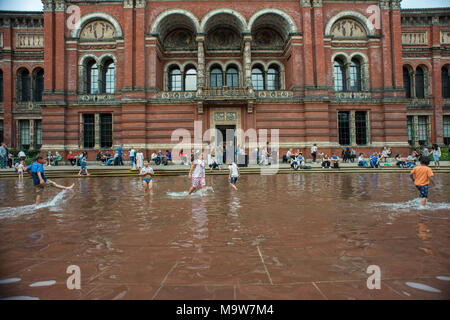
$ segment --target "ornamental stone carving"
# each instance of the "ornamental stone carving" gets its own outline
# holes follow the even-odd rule
[[[441,30],[440,33],[440,43],[443,44],[450,44],[450,30]]]
[[[113,39],[116,35],[116,30],[112,24],[104,20],[97,20],[87,24],[82,30],[80,35],[80,39],[85,40],[97,40],[95,41],[104,40],[108,40]]]
[[[44,35],[41,33],[19,33],[17,34],[16,43],[16,48],[43,48],[44,46]]]
[[[238,34],[233,30],[229,28],[219,28],[208,34],[207,40],[207,49],[240,49],[240,38]]]
[[[427,45],[428,43],[428,39],[426,30],[422,32],[402,32],[402,44],[407,45]]]
[[[275,31],[272,29],[266,28],[262,28],[264,29],[257,30],[253,35],[252,47],[254,48],[275,49],[282,49],[284,43],[282,38],[279,33]]]
[[[177,50],[176,49],[182,50],[191,49],[195,49],[197,46],[195,42],[194,36],[192,32],[186,29],[179,29],[170,33],[166,38],[164,42],[164,47],[167,49]]]
[[[335,23],[331,29],[331,35],[338,38],[343,38],[364,37],[367,35],[365,30],[363,26],[358,22],[356,20],[350,19],[345,18],[340,20]]]

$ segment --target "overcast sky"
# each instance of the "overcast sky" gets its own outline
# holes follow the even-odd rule
[[[0,0],[0,10],[9,10],[32,11],[38,11],[42,10],[42,5],[41,0]],[[442,7],[450,7],[450,0],[402,0],[402,7],[405,8]]]

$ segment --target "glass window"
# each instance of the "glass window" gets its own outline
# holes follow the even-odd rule
[[[427,145],[428,143],[428,116],[419,116],[418,119],[418,136],[419,144],[422,145]]]
[[[450,143],[450,115],[445,115],[443,118],[443,132],[444,144],[448,146]]]
[[[450,75],[448,67],[444,66],[442,69],[442,94],[443,98],[447,99],[450,98]]]
[[[4,71],[0,70],[0,102],[3,102],[3,89],[4,91],[3,86],[4,88],[3,81],[3,72]]]
[[[112,134],[112,114],[100,114],[100,147],[103,148],[108,148],[112,147],[112,141],[113,143]]]
[[[4,127],[3,120],[0,120],[0,143],[2,143],[4,138]]]
[[[31,79],[30,74],[28,70],[24,69],[20,74],[20,89],[19,100],[24,102],[29,101],[30,101]]]
[[[169,71],[169,91],[182,91],[182,76],[181,72],[178,68],[174,68]]]
[[[409,70],[405,67],[403,67],[403,79],[404,89],[406,93],[406,98],[411,98],[411,79]]]
[[[253,89],[256,90],[264,90],[264,76],[263,71],[259,68],[257,67],[252,69],[252,81]]]
[[[278,67],[276,66],[269,68],[267,76],[267,90],[279,90],[281,89],[280,72]]]
[[[86,86],[88,95],[89,94],[97,94],[99,93],[98,76],[99,76],[98,71],[98,67],[94,60],[90,62],[88,63],[87,72],[87,86]]]
[[[227,69],[226,74],[226,85],[229,87],[239,87],[239,75],[238,71],[235,67],[231,67]]]
[[[42,121],[40,120],[35,120],[34,123],[34,145],[36,149],[40,149],[42,145]]]
[[[356,112],[355,113],[355,122],[356,140],[356,144],[361,145],[366,145],[367,143],[367,112],[363,111],[362,112],[358,111]]]
[[[344,63],[339,59],[336,59],[334,63],[334,90],[338,92],[342,91],[346,91],[346,75]]]
[[[361,65],[359,61],[355,59],[354,58],[351,62],[350,67],[349,74],[350,72],[350,90],[353,91],[361,91]]]
[[[187,70],[185,74],[185,91],[196,91],[197,89],[197,73],[195,68],[191,68]]]
[[[407,116],[407,125],[408,137],[408,141],[409,145],[413,146],[414,144],[414,117],[412,116]]]
[[[416,70],[416,98],[423,99],[425,96],[424,74],[424,70],[420,67],[419,66]]]
[[[34,93],[34,101],[42,101],[42,95],[44,88],[44,70],[40,69],[36,72],[35,76]]]
[[[93,114],[84,114],[83,117],[83,144],[84,148],[93,148],[95,144],[95,115]]]
[[[213,87],[222,87],[223,85],[223,74],[221,69],[216,67],[211,70],[210,77],[210,86]]]
[[[351,141],[350,138],[350,112],[338,112],[338,126],[339,140],[339,144],[344,145],[349,145]]]
[[[25,149],[29,149],[31,141],[30,140],[30,120],[20,120],[19,123],[19,132],[20,136],[19,139],[21,148]]]
[[[105,86],[105,93],[109,94],[113,94],[115,91],[115,80],[116,76],[115,71],[115,66],[114,62],[111,60],[105,63],[104,72],[103,82]]]

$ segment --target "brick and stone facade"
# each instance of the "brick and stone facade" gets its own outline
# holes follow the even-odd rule
[[[367,151],[387,146],[402,152],[418,144],[444,143],[447,118],[450,114],[450,100],[443,91],[444,68],[450,65],[450,9],[401,10],[399,0],[384,1],[294,0],[272,1],[92,0],[78,1],[44,0],[44,12],[0,12],[0,66],[3,84],[0,112],[3,140],[12,147],[40,147],[44,150],[87,150],[91,152],[119,145],[149,150],[169,148],[179,142],[171,140],[173,130],[184,129],[194,135],[194,121],[201,121],[203,130],[230,127],[244,130],[279,129],[280,150],[291,148],[306,150],[315,142],[323,152],[338,151],[346,144]],[[187,82],[188,70],[195,70],[195,90]],[[410,95],[405,94],[405,74],[409,75]],[[112,131],[112,142],[102,137]],[[43,80],[42,98],[38,93]],[[213,74],[214,69],[222,71],[221,75]],[[28,98],[23,91],[31,90]]]

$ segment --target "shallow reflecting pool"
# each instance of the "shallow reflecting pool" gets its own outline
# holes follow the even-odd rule
[[[34,205],[34,191],[31,180],[0,180],[0,298],[45,299],[421,299],[450,299],[450,174],[436,175],[439,189],[430,189],[429,205],[425,208],[419,208],[418,193],[406,174],[306,174],[298,173],[272,176],[248,175],[238,181],[238,191],[233,191],[227,181],[227,176],[207,176],[207,192],[184,196],[191,183],[187,177],[154,177],[153,194],[144,194],[139,178],[89,178],[75,179],[75,187],[72,191],[47,190],[38,209]],[[366,269],[373,264],[381,269],[381,289],[368,290]],[[81,289],[68,290],[66,282],[69,275],[66,271],[73,264],[81,269]],[[72,179],[54,179],[57,183],[72,184]]]

